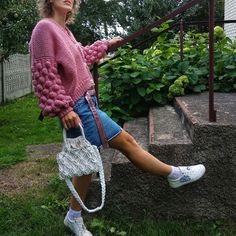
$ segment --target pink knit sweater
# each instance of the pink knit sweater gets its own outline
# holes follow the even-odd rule
[[[84,95],[87,90],[94,86],[94,83],[89,70],[88,65],[99,61],[105,54],[109,45],[109,41],[98,41],[90,46],[84,47],[78,42],[76,40],[68,28],[65,29],[55,22],[53,19],[44,19],[39,21],[33,31],[30,43],[30,47],[32,71],[33,84],[36,96],[39,98],[39,105],[43,112],[43,116],[59,116],[60,118],[64,117],[67,113],[73,110],[72,106],[80,97]]]

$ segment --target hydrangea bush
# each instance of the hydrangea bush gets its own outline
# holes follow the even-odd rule
[[[173,101],[175,96],[181,96],[191,93],[199,93],[208,89],[208,79],[209,69],[208,62],[209,58],[208,49],[208,33],[199,33],[190,31],[185,33],[184,46],[184,60],[181,62],[180,55],[179,36],[174,34],[167,33],[160,35],[150,48],[143,51],[135,49],[130,46],[119,50],[120,57],[110,61],[100,69],[100,74],[105,80],[100,83],[100,99],[103,109],[107,111],[111,116],[119,121],[124,121],[132,117],[145,114],[151,105],[164,105]],[[214,90],[220,92],[231,92],[236,91],[236,43],[227,38],[224,31],[220,26],[215,26],[215,77]],[[155,30],[160,32],[160,29]]]

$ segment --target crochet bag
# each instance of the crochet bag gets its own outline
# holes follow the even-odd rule
[[[100,154],[98,149],[95,145],[91,145],[91,144],[85,137],[83,128],[80,126],[82,136],[74,138],[66,138],[66,132],[63,128],[63,134],[64,144],[63,148],[61,152],[57,154],[57,161],[59,168],[59,175],[60,179],[65,180],[66,183],[71,192],[82,208],[90,213],[92,213],[102,209],[104,205],[105,197],[105,180],[103,166]],[[99,174],[101,186],[102,201],[100,206],[94,209],[88,209],[84,204],[82,200],[77,192],[74,187],[70,179],[74,176],[80,176],[87,175],[98,172]]]

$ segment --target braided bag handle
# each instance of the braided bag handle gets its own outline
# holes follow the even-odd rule
[[[102,209],[104,205],[105,199],[105,195],[106,189],[104,171],[102,161],[98,150],[96,146],[89,143],[85,137],[84,131],[81,125],[80,124],[80,128],[82,136],[82,137],[86,142],[86,144],[90,145],[97,150],[96,154],[98,155],[97,158],[98,161],[99,159],[99,168],[98,166],[99,172],[98,170],[100,180],[101,190],[101,205],[93,209],[90,209],[86,207],[73,185],[70,179],[70,177],[73,177],[69,174],[68,173],[66,177],[64,174],[61,178],[65,179],[65,181],[72,194],[78,202],[82,208],[86,211],[90,213],[93,213]],[[66,133],[65,129],[63,129],[63,133],[64,145],[68,147],[68,140],[70,140],[66,138]],[[80,174],[76,176],[82,176],[83,174]],[[98,172],[94,170],[93,173]],[[64,147],[62,153],[65,149],[65,147]],[[85,174],[83,175],[87,174],[89,173],[84,173]],[[84,166],[85,168],[87,167],[85,166]],[[59,164],[59,159],[58,162]],[[60,167],[59,170],[60,172]]]

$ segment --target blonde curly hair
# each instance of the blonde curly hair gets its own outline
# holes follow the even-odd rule
[[[52,16],[53,11],[52,6],[52,2],[51,4],[50,0],[37,0],[37,5],[40,17],[45,18],[43,17],[48,17]],[[72,11],[68,13],[66,20],[66,23],[69,24],[73,23],[75,19],[75,17],[79,9],[79,8],[81,1],[82,0],[75,0],[74,3]]]

